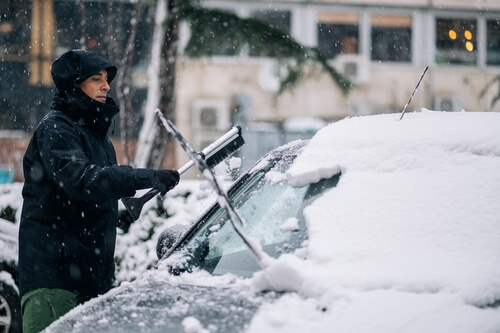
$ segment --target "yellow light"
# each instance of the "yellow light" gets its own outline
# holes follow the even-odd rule
[[[471,40],[472,38],[472,33],[468,30],[467,29],[464,33],[464,37],[468,40]]]
[[[449,30],[449,35],[450,39],[455,40],[457,37],[457,33],[453,30]]]
[[[472,52],[474,49],[474,44],[472,42],[468,41],[467,41],[465,45],[465,46],[467,50],[468,51]]]

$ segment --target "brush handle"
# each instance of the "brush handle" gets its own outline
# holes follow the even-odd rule
[[[143,205],[161,192],[156,189],[151,189],[143,195],[139,197],[126,197],[122,198],[122,202],[127,210],[135,221],[139,218]],[[189,168],[193,166],[192,160],[191,163],[187,163],[181,167],[178,171],[180,176],[181,175],[186,172]]]
[[[198,154],[202,156],[206,161],[209,167],[213,167],[222,161],[237,150],[245,143],[241,134],[241,127],[237,125],[200,152]],[[152,189],[140,197],[125,197],[121,199],[125,207],[134,220],[137,220],[145,203],[161,192],[155,189]],[[178,170],[180,176],[181,175],[191,168],[195,164],[191,159]]]

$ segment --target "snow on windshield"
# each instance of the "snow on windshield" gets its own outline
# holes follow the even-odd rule
[[[471,112],[449,113],[423,110],[419,113],[408,114],[399,122],[399,114],[351,118],[334,123],[318,132],[287,173],[291,183],[313,182],[336,170],[343,170],[338,186],[325,194],[305,210],[309,236],[308,261],[284,255],[265,271],[257,273],[253,279],[253,287],[258,290],[274,288],[296,291],[300,294],[288,294],[276,303],[263,307],[253,320],[249,332],[275,331],[300,332],[308,331],[323,332],[342,331],[363,332],[453,332],[498,331],[500,327],[500,312],[498,307],[481,309],[500,299],[500,183],[500,114]]]

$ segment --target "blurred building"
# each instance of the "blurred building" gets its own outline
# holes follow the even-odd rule
[[[179,67],[177,121],[185,125],[184,131],[191,129],[194,142],[208,141],[214,127],[224,129],[234,110],[242,113],[259,134],[273,132],[260,123],[265,122],[282,125],[287,119],[305,117],[317,118],[330,122],[349,116],[397,112],[401,112],[413,91],[425,67],[429,69],[410,105],[409,110],[424,108],[449,111],[469,110],[500,111],[500,103],[492,108],[491,103],[498,90],[496,86],[489,89],[483,98],[479,97],[482,90],[500,71],[500,1],[434,0],[383,0],[239,1],[204,0],[203,5],[233,12],[243,17],[256,17],[287,31],[303,45],[319,47],[337,70],[351,79],[355,86],[346,97],[326,74],[312,70],[311,78],[274,100],[280,68],[273,58],[253,57],[251,53],[235,54],[221,47],[220,54],[209,59],[195,60],[184,58]],[[261,150],[266,150],[271,139],[261,135]]]
[[[202,0],[203,6],[229,11],[243,17],[258,18],[288,32],[302,44],[320,48],[335,68],[350,79],[356,86],[345,96],[327,75],[311,66],[310,77],[276,99],[281,66],[271,57],[253,55],[251,49],[235,54],[229,45],[223,43],[215,56],[198,59],[184,57],[182,49],[190,33],[189,26],[182,26],[180,55],[177,73],[177,125],[197,147],[201,148],[228,129],[233,122],[241,124],[257,144],[247,145],[247,155],[257,156],[262,152],[292,138],[311,136],[318,127],[311,126],[311,119],[326,122],[336,121],[347,116],[401,112],[425,67],[429,65],[429,70],[409,108],[413,110],[424,108],[448,111],[500,111],[500,104],[490,106],[498,91],[495,85],[480,98],[481,92],[493,78],[500,74],[500,0],[469,1],[463,0],[384,0],[248,1]],[[121,30],[109,30],[109,21],[106,17],[106,1],[32,0],[27,1],[3,0],[0,4],[0,76],[0,129],[17,129],[29,133],[47,111],[52,95],[50,64],[58,55],[72,48],[86,47],[100,52],[111,37],[125,43],[129,18],[128,1],[114,1],[116,8],[115,20],[121,19]],[[139,125],[147,86],[147,70],[152,24],[145,21],[140,27],[135,48],[134,80],[138,94],[134,101]],[[297,119],[304,119],[302,128],[295,126],[289,130],[287,123]]]

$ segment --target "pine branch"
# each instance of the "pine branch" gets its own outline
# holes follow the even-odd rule
[[[307,64],[319,64],[322,70],[329,74],[334,83],[340,88],[343,94],[347,95],[352,87],[352,83],[338,72],[329,64],[327,59],[318,48],[312,48],[302,45],[286,32],[255,18],[241,18],[235,14],[217,9],[206,8],[186,3],[181,8],[180,15],[182,19],[190,21],[191,37],[185,49],[187,55],[195,58],[220,54],[221,50],[225,51],[229,55],[237,55],[247,51],[252,56],[262,56],[275,58],[287,68],[287,75],[280,79],[279,95],[285,91],[294,87],[304,78]]]
[[[497,93],[494,97],[490,104],[490,107],[493,108],[496,103],[500,100],[500,76],[496,76],[491,80],[486,84],[486,85],[481,91],[479,95],[479,99],[482,99],[486,94],[489,89],[496,83],[498,83],[498,89]]]

